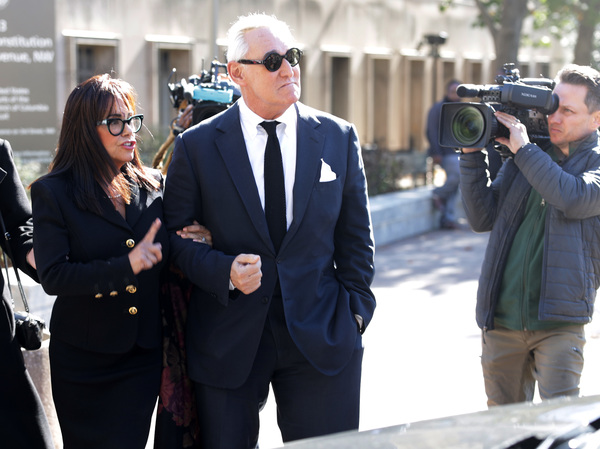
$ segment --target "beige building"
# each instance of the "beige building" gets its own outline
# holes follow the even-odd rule
[[[242,1],[194,0],[54,0],[57,131],[60,125],[61,110],[69,93],[77,83],[96,73],[110,71],[132,83],[138,91],[146,125],[159,141],[166,135],[169,123],[176,113],[171,103],[167,82],[174,67],[177,71],[172,81],[178,81],[209,68],[213,56],[225,63],[223,43],[227,29],[237,16],[258,11],[274,14],[290,24],[304,54],[302,62],[302,102],[330,112],[356,123],[362,144],[386,149],[426,151],[427,145],[424,133],[426,113],[431,104],[442,96],[445,82],[452,77],[471,83],[493,83],[493,43],[487,30],[471,27],[478,11],[472,0],[455,1],[456,6],[443,13],[438,10],[438,0],[246,0]],[[548,75],[563,63],[561,54],[552,55],[550,49],[523,51],[521,75],[542,74]],[[431,44],[440,33],[448,33],[443,45]]]

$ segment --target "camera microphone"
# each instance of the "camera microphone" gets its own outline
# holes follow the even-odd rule
[[[467,98],[478,97],[482,86],[479,86],[471,84],[462,84],[457,87],[456,93],[459,97],[463,98]]]

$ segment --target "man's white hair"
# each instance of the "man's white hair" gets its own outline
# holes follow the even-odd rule
[[[227,61],[237,61],[246,57],[249,49],[248,43],[246,42],[245,35],[248,31],[259,28],[265,28],[270,29],[271,33],[291,48],[294,44],[295,40],[288,25],[284,22],[278,19],[273,15],[269,15],[262,13],[253,13],[248,15],[239,17],[237,21],[230,27],[227,37],[228,46],[227,53]]]

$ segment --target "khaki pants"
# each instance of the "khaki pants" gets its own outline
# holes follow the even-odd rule
[[[533,400],[535,384],[537,380],[541,400],[562,396],[577,396],[579,392],[579,384],[584,364],[583,351],[585,337],[583,325],[573,325],[554,329],[539,331],[518,331],[500,328],[485,332],[482,336],[482,366],[488,406],[507,404]]]

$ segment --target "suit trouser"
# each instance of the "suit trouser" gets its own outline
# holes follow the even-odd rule
[[[446,180],[443,185],[434,189],[434,193],[444,200],[445,205],[441,219],[442,223],[450,223],[456,221],[456,208],[457,198],[459,193],[460,177],[459,157],[457,153],[449,155],[445,155],[442,160],[441,165],[445,172],[446,176]]]
[[[258,442],[259,412],[266,402],[271,383],[277,404],[277,418],[284,442],[344,431],[358,429],[359,419],[361,368],[363,352],[361,336],[357,337],[357,346],[350,361],[339,374],[332,376],[324,375],[313,367],[300,352],[290,337],[284,317],[281,297],[274,296],[251,373],[245,383],[239,389],[219,389],[196,383],[195,389],[202,445],[205,449],[255,448]]]
[[[584,325],[573,325],[548,330],[532,331],[517,331],[500,327],[484,333],[482,339],[482,365],[488,406],[500,405],[533,400],[535,384],[537,379],[540,398],[545,399],[562,396],[579,395],[579,384],[584,364],[583,349],[585,342]]]

